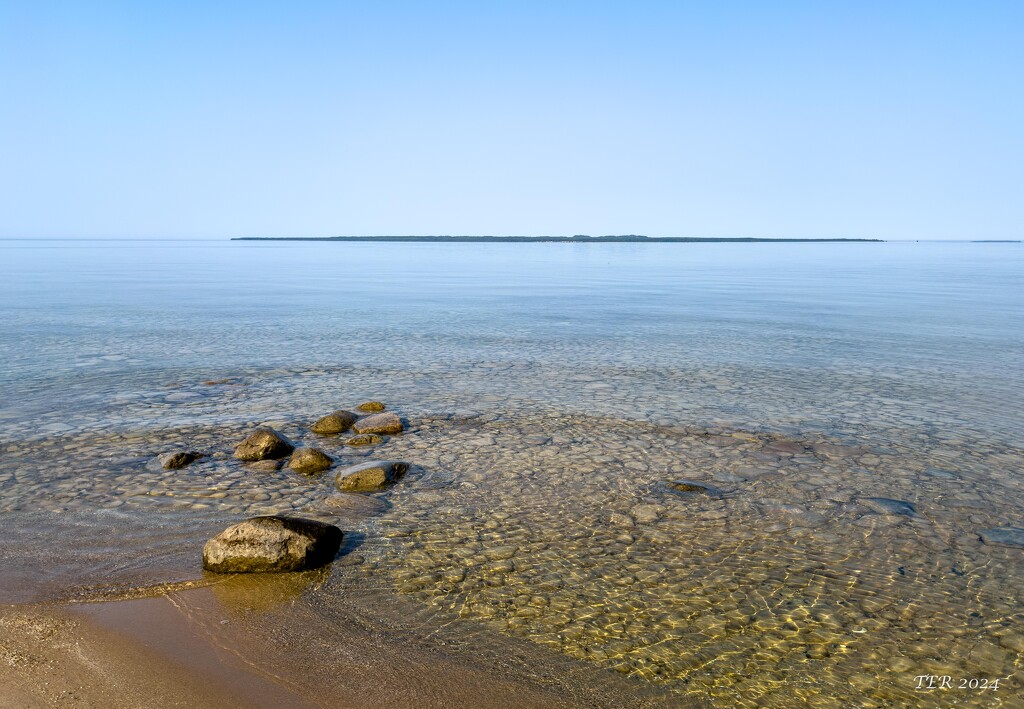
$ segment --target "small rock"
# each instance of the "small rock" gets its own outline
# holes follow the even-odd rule
[[[722,492],[720,489],[708,484],[687,480],[674,480],[667,484],[674,491],[697,494],[702,494],[714,497],[722,497]]]
[[[384,439],[382,436],[374,434],[364,434],[352,437],[347,440],[345,444],[356,447],[375,445],[382,443]]]
[[[901,655],[893,655],[887,662],[889,669],[894,672],[901,673],[909,672],[911,670],[915,667],[915,662],[909,658]]]
[[[386,407],[384,403],[379,401],[368,401],[361,404],[356,407],[359,411],[373,413],[386,411]]]
[[[904,501],[878,497],[861,498],[860,503],[877,514],[888,515],[895,515],[914,516],[917,512],[911,503]]]
[[[221,573],[276,572],[298,571],[317,567],[332,561],[340,547],[343,535],[340,529],[332,525],[318,521],[277,516],[263,516],[249,519],[228,528],[207,542],[203,551],[203,565],[206,570]]]
[[[294,445],[283,436],[270,428],[259,428],[235,448],[233,456],[244,461],[255,461],[281,458],[291,453],[294,449]]]
[[[1003,647],[1011,650],[1017,653],[1024,653],[1024,634],[1011,631],[1001,636],[998,643]]]
[[[303,447],[295,450],[290,459],[288,464],[291,469],[301,474],[308,475],[313,475],[325,471],[332,465],[334,461],[322,451],[318,449],[309,447]]]
[[[776,454],[791,455],[804,452],[806,446],[795,441],[784,441],[780,440],[769,443],[762,447],[763,451]]]
[[[502,546],[485,549],[483,553],[486,558],[491,561],[500,561],[510,559],[518,552],[518,546],[508,545],[506,546]]]
[[[385,500],[373,496],[349,493],[336,493],[323,499],[322,503],[325,507],[337,510],[341,510],[367,516],[379,515],[387,511],[390,506]]]
[[[397,481],[407,472],[408,466],[405,462],[383,461],[373,461],[349,467],[342,470],[336,475],[336,484],[340,490],[351,492],[368,492],[381,490]]]
[[[163,454],[158,457],[159,462],[163,468],[172,470],[184,468],[193,462],[203,457],[202,453],[195,451],[176,451]]]
[[[337,410],[320,418],[311,426],[310,430],[314,433],[324,435],[328,435],[341,433],[349,429],[356,420],[357,416],[349,411],[341,410]]]
[[[923,472],[927,476],[951,480],[957,479],[959,477],[957,473],[939,468],[931,467],[926,467]]]
[[[631,513],[638,523],[648,523],[656,521],[664,510],[660,505],[644,504],[633,506]]]
[[[1024,528],[1012,527],[1002,527],[979,530],[979,536],[984,543],[989,544],[1019,547],[1024,547]]]
[[[271,473],[280,470],[283,465],[283,460],[262,460],[253,462],[248,465],[248,468],[256,472]]]
[[[615,512],[610,515],[610,524],[617,527],[630,528],[634,526],[634,519],[628,515],[621,513]]]
[[[404,427],[398,415],[392,412],[375,414],[359,420],[352,427],[354,432],[358,434],[392,434],[401,433]]]
[[[541,435],[527,435],[522,438],[523,442],[529,445],[538,446],[546,445],[552,441],[551,436]]]

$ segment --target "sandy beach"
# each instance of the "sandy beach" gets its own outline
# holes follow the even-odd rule
[[[350,598],[342,612],[335,608],[330,628],[324,628],[324,616],[316,610],[317,598],[304,596],[317,574],[295,574],[277,578],[236,576],[197,582],[201,587],[152,595],[141,589],[132,593],[143,597],[92,602],[29,604],[0,608],[0,708],[61,707],[452,707],[703,706],[643,687],[640,683],[563,658],[526,643],[506,642],[501,650],[462,638],[457,642],[414,621],[403,625],[383,616],[369,598]]]

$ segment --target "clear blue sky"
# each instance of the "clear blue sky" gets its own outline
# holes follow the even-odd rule
[[[1024,2],[539,2],[117,2],[0,0],[0,237],[143,237],[318,236],[342,234],[647,234],[653,236],[713,236],[933,238],[1024,238]]]

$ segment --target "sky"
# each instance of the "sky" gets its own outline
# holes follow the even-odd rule
[[[0,1],[0,238],[201,238],[408,234],[572,235],[643,234],[651,236],[930,239],[1024,239],[1024,2],[794,2],[599,2],[392,2],[191,2]]]

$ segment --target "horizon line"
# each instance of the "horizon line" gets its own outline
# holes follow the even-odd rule
[[[825,237],[818,238],[768,237],[651,237],[643,235],[628,234],[595,236],[583,235],[543,235],[539,236],[509,235],[362,235],[315,237],[258,237],[254,236],[240,237],[231,237],[231,241],[345,241],[414,242],[514,242],[519,243],[542,242],[591,243],[645,243],[660,242],[664,243],[723,242],[881,242],[885,240],[870,238],[847,238]]]

